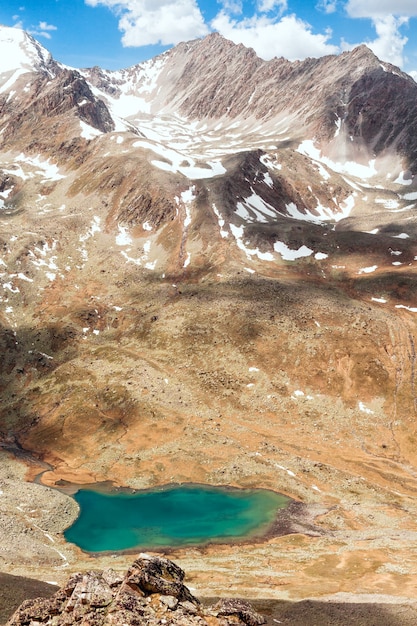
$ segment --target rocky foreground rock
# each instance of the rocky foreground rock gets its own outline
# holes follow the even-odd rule
[[[168,559],[142,555],[132,563],[125,576],[110,568],[102,572],[94,571],[73,574],[62,588],[50,598],[39,598],[26,600],[10,619],[7,626],[64,625],[79,624],[83,626],[97,626],[106,625],[119,626],[146,624],[153,625],[162,624],[226,626],[230,624],[253,626],[258,626],[266,622],[265,618],[254,611],[250,605],[244,601],[236,599],[222,600],[212,607],[205,608],[183,583],[185,574],[181,568]]]

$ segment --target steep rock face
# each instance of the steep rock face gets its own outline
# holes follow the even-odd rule
[[[104,102],[95,98],[84,78],[76,71],[62,68],[54,78],[42,73],[25,75],[19,78],[17,82],[22,88],[11,94],[5,93],[0,95],[0,122],[3,126],[3,148],[12,147],[25,137],[27,145],[32,143],[41,145],[50,150],[59,137],[65,137],[65,131],[69,132],[72,121],[78,119],[101,132],[109,132],[114,129],[114,123]]]
[[[412,79],[399,72],[394,67],[387,71],[382,65],[360,77],[351,87],[344,117],[347,134],[359,139],[376,155],[390,148],[397,151],[407,158],[410,169],[415,173],[417,161],[416,153],[417,149],[416,137],[417,133],[417,111],[416,84]]]
[[[64,586],[49,599],[26,600],[8,622],[8,626],[20,626],[35,622],[46,626],[64,623],[68,625],[74,624],[117,625],[135,624],[160,625],[168,623],[178,625],[222,626],[233,625],[261,626],[266,620],[252,609],[248,603],[238,600],[225,600],[210,608],[204,608],[183,583],[184,571],[171,561],[159,557],[151,558],[144,555],[135,560],[124,577],[110,569],[100,572],[91,572],[73,574]]]

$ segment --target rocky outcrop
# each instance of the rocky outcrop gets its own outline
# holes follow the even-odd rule
[[[203,608],[200,602],[183,583],[185,573],[178,565],[164,558],[141,555],[132,565],[123,577],[110,568],[102,572],[93,571],[73,574],[65,585],[50,598],[41,598],[26,600],[9,620],[8,626],[23,626],[27,624],[33,624],[49,626],[80,624],[84,626],[125,625],[137,626],[141,624],[154,625],[161,624],[212,626],[225,626],[229,624],[253,626],[259,626],[267,621],[262,616],[255,612],[247,602],[235,599],[219,601],[214,607]]]
[[[114,123],[105,103],[95,97],[85,79],[76,70],[63,69],[53,78],[43,73],[30,74],[30,81],[18,98],[10,98],[8,94],[0,98],[0,121],[4,126],[4,143],[13,145],[17,138],[25,136],[28,144],[28,137],[32,143],[39,142],[38,137],[42,137],[42,144],[50,148],[62,135],[65,128],[67,133],[69,121],[78,119],[99,131],[104,133],[114,131]],[[39,145],[33,147],[39,150]],[[25,74],[24,80],[28,80]]]

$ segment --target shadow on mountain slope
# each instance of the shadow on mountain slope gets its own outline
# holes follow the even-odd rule
[[[56,586],[38,580],[2,573],[0,573],[0,626],[3,626],[24,600],[34,598],[41,597],[50,598],[57,590]]]
[[[405,602],[390,604],[381,598],[381,602],[368,602],[364,601],[348,602],[305,600],[298,602],[291,602],[282,600],[249,600],[255,609],[265,616],[269,625],[281,624],[295,626],[314,626],[318,624],[322,626],[345,626],[349,623],[358,626],[414,626],[417,619],[417,605]]]

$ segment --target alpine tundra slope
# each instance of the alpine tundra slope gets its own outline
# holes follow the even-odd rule
[[[77,514],[72,499],[50,487],[102,483],[139,489],[171,483],[194,483],[269,488],[295,499],[294,514],[259,542],[177,550],[173,556],[186,568],[199,595],[233,595],[251,598],[327,598],[393,602],[415,597],[417,576],[416,327],[417,83],[361,46],[351,52],[293,63],[281,58],[267,62],[216,34],[179,45],[156,58],[125,70],[75,69],[60,64],[26,32],[4,27],[0,28],[0,269],[1,377],[0,436],[2,454],[0,570],[58,583],[74,569],[106,566],[125,568],[131,555],[91,557],[64,541],[62,532]]]

